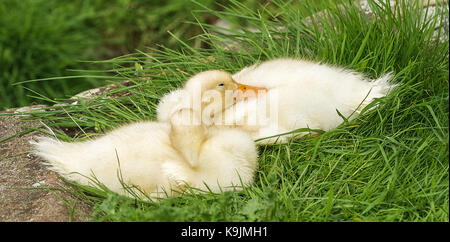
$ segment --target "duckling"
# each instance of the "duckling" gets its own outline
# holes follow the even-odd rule
[[[220,192],[234,189],[238,190],[242,189],[242,185],[248,185],[252,183],[258,157],[255,144],[249,134],[243,131],[221,127],[211,129],[196,120],[199,116],[198,111],[189,107],[189,99],[185,96],[193,96],[189,92],[174,92],[167,98],[166,107],[170,109],[170,113],[164,116],[166,122],[143,121],[122,126],[96,139],[77,142],[62,142],[56,139],[48,137],[40,137],[37,142],[32,142],[35,154],[43,158],[50,169],[57,172],[67,179],[86,185],[93,185],[92,178],[95,178],[111,190],[120,194],[131,196],[130,192],[124,189],[123,182],[128,186],[135,186],[147,194],[151,199],[177,195],[183,192],[187,186],[205,191]],[[200,78],[208,83],[222,83],[220,79],[227,75],[219,74],[208,75],[198,74],[208,79]],[[226,82],[221,85],[205,86],[205,92],[209,89],[217,89],[223,91],[231,86]],[[198,83],[199,76],[195,76],[186,82],[188,86]],[[186,117],[192,117],[188,122]]]
[[[258,144],[286,143],[292,138],[298,138],[308,133],[304,132],[278,136],[300,128],[327,131],[337,127],[346,119],[350,121],[357,117],[366,106],[376,99],[386,96],[396,85],[391,82],[392,74],[388,73],[375,80],[370,80],[360,73],[345,69],[298,59],[280,58],[253,65],[242,70],[232,75],[223,71],[207,71],[199,74],[178,91],[187,91],[195,94],[193,99],[182,103],[200,107],[206,104],[213,107],[209,113],[203,113],[201,122],[218,127],[234,127],[249,133]],[[174,107],[179,108],[180,101],[170,97],[170,93],[163,97],[158,106],[158,120],[165,121]],[[225,104],[218,102],[208,103],[204,100],[208,95],[199,95],[204,90],[214,90],[218,92],[216,100],[226,100]],[[231,91],[229,97],[224,94],[224,90]],[[203,100],[191,101],[200,96]]]
[[[252,114],[265,112],[263,116],[269,121],[262,125],[239,125],[243,129],[248,131],[255,140],[280,134],[303,128],[307,128],[328,131],[340,125],[344,120],[342,116],[350,121],[357,117],[366,106],[376,99],[386,96],[396,85],[391,82],[392,74],[388,73],[375,80],[370,80],[360,73],[345,69],[298,59],[280,58],[247,67],[232,75],[232,79],[237,83],[244,84],[251,89],[253,93],[260,91],[262,87],[266,92],[253,96],[252,100],[239,101],[225,111],[225,117],[234,117],[233,122],[238,123]],[[270,144],[276,142],[281,143],[288,142],[290,138],[303,136],[307,133],[295,133],[288,135],[260,140],[257,144]],[[273,106],[269,109],[273,112],[266,112],[269,108],[263,103],[262,107],[258,103],[265,100]],[[272,99],[268,99],[271,95]]]

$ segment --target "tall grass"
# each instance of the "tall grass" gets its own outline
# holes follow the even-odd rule
[[[227,34],[214,31],[212,26],[202,22],[193,22],[205,31],[196,37],[211,48],[194,48],[178,38],[183,47],[179,51],[168,48],[152,49],[105,62],[118,77],[132,81],[136,84],[116,91],[128,90],[132,95],[116,98],[101,97],[90,102],[63,106],[33,114],[44,119],[50,127],[68,127],[76,131],[71,137],[59,132],[58,136],[65,140],[78,140],[88,135],[100,134],[121,124],[138,120],[155,118],[155,106],[163,94],[178,87],[193,74],[203,70],[218,69],[235,72],[247,65],[273,58],[285,56],[303,58],[351,68],[376,78],[392,70],[395,75],[394,81],[401,85],[389,95],[379,100],[380,105],[351,122],[345,122],[337,128],[314,138],[307,137],[285,144],[259,147],[259,167],[254,185],[241,192],[228,192],[220,194],[188,194],[155,203],[121,197],[104,189],[96,189],[75,185],[73,192],[93,202],[95,207],[92,221],[109,221],[449,221],[449,125],[448,116],[449,112],[448,37],[440,33],[435,37],[435,27],[442,20],[440,16],[425,18],[421,7],[409,1],[401,1],[406,7],[400,8],[369,1],[374,11],[373,17],[368,17],[346,0],[340,8],[334,1],[327,2],[327,11],[315,17],[313,23],[303,20],[314,15],[318,5],[310,6],[307,0],[294,7],[284,1],[274,1],[255,10],[234,0],[220,12],[204,6],[204,11],[234,23],[243,30]],[[250,32],[241,23],[259,30]],[[225,47],[223,43],[233,43],[233,49]]]
[[[82,61],[108,59],[130,53],[148,46],[156,47],[163,42],[170,48],[179,48],[178,42],[168,32],[179,38],[187,39],[200,33],[201,29],[193,25],[183,25],[182,23],[195,20],[190,11],[200,8],[188,1],[172,0],[164,1],[116,0],[112,1],[100,0],[25,0],[21,1],[11,0],[1,0],[0,5],[0,110],[10,107],[19,107],[35,103],[36,92],[52,99],[59,98],[66,98],[84,90],[105,84],[102,80],[88,77],[89,70],[102,68]],[[206,0],[201,2],[206,6],[214,8],[218,5],[215,1]],[[210,15],[198,15],[197,19],[213,21]],[[86,76],[68,79],[56,78],[63,76],[81,76]],[[32,82],[27,81],[37,79],[46,79],[46,81]],[[247,0],[248,4],[255,0]],[[194,41],[191,45],[199,44]]]
[[[7,107],[28,105],[32,100],[27,96],[26,89],[21,87],[13,86],[14,83],[31,79],[68,75],[67,69],[77,67],[82,68],[78,61],[88,56],[86,51],[95,45],[97,35],[93,29],[88,28],[85,21],[94,15],[82,6],[75,4],[61,4],[56,1],[30,0],[19,1],[9,0],[0,1],[0,111]],[[41,91],[48,96],[59,97],[76,92],[95,85],[96,80],[89,80],[81,85],[82,79],[74,79],[70,81],[64,80],[26,85],[25,87]]]

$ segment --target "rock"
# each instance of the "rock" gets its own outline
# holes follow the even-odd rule
[[[69,189],[69,185],[60,180],[55,172],[48,170],[41,159],[31,154],[31,147],[29,143],[32,137],[40,135],[36,132],[31,132],[18,136],[29,128],[37,128],[44,124],[38,119],[26,114],[30,112],[40,112],[52,107],[45,105],[33,105],[24,107],[4,110],[0,114],[9,114],[0,116],[0,222],[9,221],[84,221],[88,219],[92,208],[83,200],[72,195],[68,192],[60,191]],[[78,104],[80,102],[86,102],[105,94],[107,98],[130,95],[127,90],[110,94],[106,93],[121,87],[133,85],[132,81],[124,81],[81,92],[63,104],[58,104],[53,106]],[[74,204],[76,213],[71,216]]]
[[[0,143],[0,221],[83,221],[89,218],[91,208],[86,203],[66,192],[46,189],[46,187],[52,188],[69,189],[68,185],[58,179],[56,173],[47,169],[43,164],[41,160],[30,153],[31,148],[29,142],[32,136],[37,135],[35,131],[22,136],[18,136],[7,140]],[[19,115],[12,116],[0,116],[0,141],[27,129],[24,127],[37,127],[41,125],[38,120],[25,120]],[[68,208],[74,204],[77,204],[75,208],[77,212],[71,216],[72,208]],[[15,109],[10,109],[8,113],[14,113]],[[70,206],[66,205],[67,202]]]
[[[130,86],[134,85],[134,83],[130,81],[126,80],[127,81],[123,81],[106,85],[101,87],[96,88],[84,91],[78,94],[77,94],[70,99],[74,99],[74,103],[69,103],[72,104],[78,104],[78,100],[93,99],[119,88],[122,86]],[[131,93],[125,90],[117,93],[112,94],[108,94],[107,97],[118,97],[127,96],[131,94]]]

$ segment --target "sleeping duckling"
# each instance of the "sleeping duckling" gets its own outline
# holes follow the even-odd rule
[[[111,190],[117,193],[130,196],[129,192],[123,187],[122,182],[129,186],[136,186],[152,198],[161,198],[178,194],[186,189],[186,185],[206,191],[218,192],[235,189],[240,190],[242,185],[251,185],[257,165],[257,151],[254,143],[250,136],[245,132],[233,129],[219,128],[210,129],[196,120],[198,116],[197,111],[183,104],[190,92],[176,92],[171,94],[171,99],[178,100],[177,107],[172,106],[170,115],[165,116],[167,122],[138,122],[118,128],[97,139],[70,143],[43,136],[33,143],[35,149],[34,153],[45,159],[50,168],[70,180],[86,185],[93,185],[90,179],[94,177]],[[220,75],[209,75],[206,81],[210,83],[220,83]],[[225,85],[214,85],[205,88],[225,90]],[[197,82],[199,76],[194,76],[187,83]],[[187,121],[186,117],[191,117],[191,121]],[[166,105],[173,105],[167,101]]]
[[[238,123],[256,113],[259,115],[266,116],[265,120],[270,120],[262,125],[239,125],[243,129],[248,131],[255,140],[284,133],[301,128],[317,129],[327,131],[335,128],[343,122],[342,116],[350,121],[357,117],[366,106],[376,99],[387,95],[396,85],[391,83],[392,75],[387,74],[375,80],[371,80],[356,72],[318,63],[295,59],[282,58],[268,61],[245,68],[232,76],[233,80],[250,88],[254,87],[265,88],[266,92],[252,96],[257,97],[238,102],[226,110],[224,116],[234,118],[233,122]],[[283,143],[295,136],[300,137],[306,133],[296,133],[287,135],[260,140],[258,144],[268,144],[276,142]],[[253,89],[253,94],[261,90]],[[270,108],[264,103],[270,103]],[[269,108],[271,112],[266,112]]]
[[[276,136],[301,128],[306,128],[327,131],[337,127],[344,121],[343,117],[350,121],[357,117],[366,106],[377,98],[383,97],[397,85],[390,83],[392,78],[391,74],[385,75],[376,80],[371,80],[356,72],[326,65],[297,59],[275,59],[245,68],[233,75],[222,71],[209,71],[201,73],[194,78],[181,89],[190,93],[197,93],[193,98],[202,96],[202,100],[181,103],[200,107],[206,104],[215,107],[208,113],[203,113],[201,119],[203,123],[220,127],[234,127],[248,132],[254,140],[259,140],[257,144],[287,143],[291,137],[300,137],[308,133],[293,133],[288,135]],[[158,120],[165,121],[179,101],[170,98],[170,93],[158,105]],[[215,99],[228,101],[214,105],[204,102],[207,95],[199,95],[198,93],[206,90],[215,90],[220,93]],[[232,91],[233,95],[227,96],[223,90]],[[208,78],[213,75],[217,78]],[[266,137],[277,136],[270,138]]]

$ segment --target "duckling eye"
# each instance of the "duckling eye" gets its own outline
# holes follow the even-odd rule
[[[224,85],[225,84],[222,83],[218,84],[218,87],[223,87]]]

